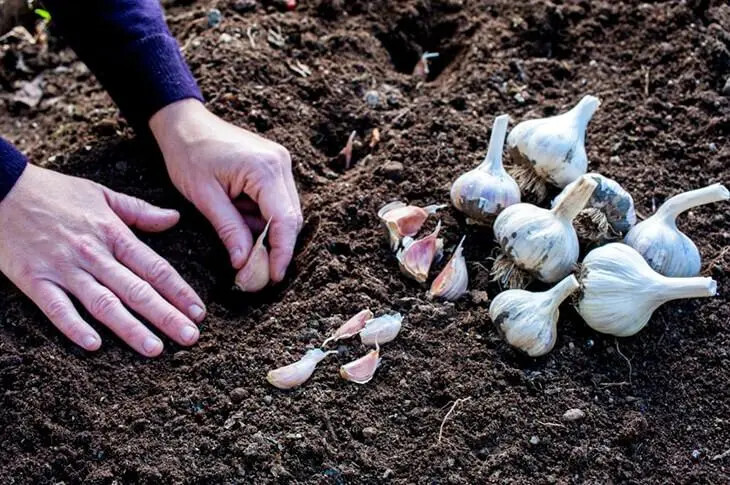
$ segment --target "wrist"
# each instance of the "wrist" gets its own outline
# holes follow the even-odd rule
[[[188,98],[170,104],[157,111],[149,120],[149,127],[157,143],[164,155],[167,149],[190,143],[199,137],[205,119],[211,114],[200,100],[193,98]]]

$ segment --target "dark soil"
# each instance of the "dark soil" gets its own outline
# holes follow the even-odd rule
[[[8,280],[0,280],[0,483],[491,483],[729,483],[730,450],[730,309],[728,305],[730,224],[727,205],[706,206],[684,215],[680,224],[697,242],[706,261],[705,272],[719,281],[717,298],[666,304],[638,336],[619,340],[593,332],[565,304],[555,350],[545,358],[529,359],[505,346],[487,317],[488,301],[499,289],[488,283],[493,234],[468,226],[452,208],[443,213],[447,255],[465,232],[472,292],[456,304],[428,301],[423,288],[401,276],[374,214],[383,203],[397,198],[421,204],[447,201],[450,182],[484,156],[490,123],[497,114],[509,113],[515,121],[558,112],[590,92],[603,101],[589,128],[589,167],[621,182],[633,195],[644,216],[673,193],[728,179],[730,98],[721,94],[730,70],[730,5],[720,0],[652,3],[424,0],[310,1],[289,13],[268,2],[248,11],[242,1],[168,4],[169,21],[214,112],[287,146],[292,154],[307,221],[288,280],[254,298],[234,291],[225,251],[205,221],[171,187],[155,149],[132,133],[88,71],[51,35],[49,51],[6,40],[0,79],[4,94],[43,73],[45,98],[32,110],[5,99],[0,130],[38,163],[183,211],[182,224],[165,234],[142,237],[179,269],[209,304],[200,344],[183,351],[170,342],[160,359],[143,360],[101,328],[106,345],[96,354],[85,354],[67,342]],[[345,319],[365,307],[406,314],[402,336],[382,349],[383,364],[370,384],[359,386],[339,379],[337,366],[365,353],[366,348],[347,342],[341,354],[322,363],[309,383],[289,393],[276,390],[264,381],[267,370],[293,361]],[[353,129],[364,142],[377,126],[383,138],[373,150],[360,146],[348,171],[336,156]],[[423,50],[440,52],[425,83],[410,75]],[[206,11],[216,5],[225,18],[218,28],[207,28]],[[279,48],[266,41],[267,29],[280,29],[286,43]],[[585,411],[583,420],[565,423],[560,416],[571,407]],[[378,89],[381,103],[374,109],[364,103],[364,92]],[[465,398],[450,415],[438,443],[439,428],[452,402]],[[299,61],[313,72],[306,79],[293,71]],[[253,27],[255,48],[246,35]],[[21,56],[28,72],[17,69]]]

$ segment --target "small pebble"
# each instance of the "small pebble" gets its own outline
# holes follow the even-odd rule
[[[523,104],[525,101],[525,99],[522,93],[516,93],[514,96],[514,98],[518,103]]]
[[[699,460],[701,454],[700,450],[696,449],[694,450],[693,450],[691,455],[694,460]]]
[[[385,177],[391,180],[396,181],[402,180],[403,172],[404,168],[403,164],[399,162],[389,161],[382,165],[382,172]]]
[[[379,432],[377,428],[373,427],[366,427],[362,429],[362,434],[364,438],[368,439],[372,439],[377,436]]]
[[[717,146],[714,142],[710,142],[708,146],[709,150],[714,152],[717,151]]]
[[[221,23],[222,19],[222,14],[220,10],[216,8],[213,8],[208,11],[207,15],[208,27],[213,28],[217,26]]]
[[[592,349],[595,344],[593,340],[592,339],[588,339],[585,344],[585,347],[588,349]]]
[[[365,93],[364,98],[365,103],[371,108],[377,108],[380,103],[380,93],[376,90],[370,90]]]
[[[233,403],[239,403],[243,401],[247,396],[248,393],[247,393],[246,389],[239,387],[233,389],[230,393],[229,397]]]
[[[562,417],[563,421],[571,422],[583,419],[585,416],[585,412],[580,409],[574,408],[568,410],[564,413]]]
[[[258,6],[256,0],[237,0],[232,6],[233,10],[239,13],[243,13],[247,12],[252,11]]]
[[[271,395],[266,395],[263,399],[263,400],[266,405],[270,405],[273,401],[273,399]]]
[[[611,163],[620,163],[621,160],[619,156],[613,156],[609,159]]]
[[[538,436],[532,435],[529,441],[531,445],[538,445],[540,442],[540,440]]]
[[[230,34],[226,33],[222,33],[219,38],[219,42],[222,43],[230,43],[233,39],[233,38]]]

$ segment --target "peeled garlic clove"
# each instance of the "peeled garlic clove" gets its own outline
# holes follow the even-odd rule
[[[507,138],[507,144],[512,149],[513,159],[523,163],[512,172],[522,190],[534,193],[539,200],[543,200],[546,194],[545,184],[548,183],[562,188],[585,173],[588,163],[584,145],[586,128],[600,102],[596,97],[589,95],[583,97],[577,105],[565,113],[555,116],[521,122],[512,129]]]
[[[423,208],[411,205],[407,205],[399,201],[395,201],[387,204],[378,211],[378,216],[385,226],[388,233],[390,245],[392,250],[397,250],[401,243],[402,238],[415,236],[419,231],[429,216],[446,207],[446,205],[430,205]]]
[[[331,351],[325,352],[320,349],[310,349],[299,361],[271,371],[267,375],[268,382],[280,389],[290,389],[299,386],[309,379],[313,373],[317,364],[323,360],[326,356],[337,353],[337,351]]]
[[[572,272],[579,255],[579,242],[571,222],[583,208],[597,185],[596,181],[589,177],[582,177],[551,210],[543,209],[527,203],[522,203],[511,206],[502,211],[494,222],[494,235],[501,247],[502,252],[493,265],[492,272],[493,277],[504,285],[511,288],[526,286],[533,277],[543,282],[552,283],[559,281]]]
[[[626,234],[636,224],[636,214],[633,199],[629,193],[615,181],[598,173],[590,173],[583,176],[592,178],[598,184],[583,210],[582,209],[573,224],[580,240],[595,242],[619,238]],[[552,203],[552,208],[576,185],[579,179],[567,185]]]
[[[505,291],[496,296],[490,305],[489,312],[490,317],[495,324],[505,340],[511,345],[525,352],[532,357],[543,356],[553,349],[557,336],[557,324],[559,316],[559,305],[580,287],[574,275],[570,275],[561,281],[553,288],[544,292],[533,292],[516,289]]]
[[[252,249],[246,262],[240,271],[236,275],[235,282],[239,289],[245,292],[256,292],[264,288],[270,281],[269,255],[268,251],[264,245],[264,241],[268,232],[271,221],[271,218],[267,223],[263,231],[258,238]]]
[[[482,163],[476,168],[459,176],[452,185],[450,194],[453,205],[459,210],[468,216],[471,221],[482,224],[491,224],[495,216],[506,207],[520,202],[520,191],[519,187],[512,177],[507,173],[502,164],[502,154],[509,116],[503,115],[496,117],[493,125],[487,155]]]
[[[578,312],[590,327],[597,331],[617,336],[628,336],[636,334],[647,324],[653,312],[661,305],[671,300],[685,298],[710,297],[716,294],[717,284],[713,279],[701,277],[675,278],[666,277],[654,271],[637,251],[627,245],[620,243],[611,243],[593,250],[584,258],[580,279],[581,291],[576,308]]]
[[[328,338],[323,342],[322,346],[324,346],[331,341],[336,341],[354,336],[365,327],[366,323],[372,319],[374,315],[369,309],[366,309],[361,311],[351,318],[341,326]]]
[[[371,380],[381,360],[379,356],[379,346],[377,342],[375,342],[376,348],[368,353],[364,356],[340,367],[340,374],[343,379],[360,384],[365,384]]]
[[[437,297],[452,301],[456,300],[462,296],[467,290],[468,286],[468,274],[465,259],[463,255],[463,248],[464,236],[459,243],[448,263],[434,280],[428,293],[430,297]]]
[[[366,322],[365,326],[359,333],[361,342],[366,345],[372,345],[386,343],[395,339],[401,329],[403,317],[399,312],[392,314],[387,314],[370,320]]]
[[[729,199],[730,193],[726,187],[721,184],[715,184],[703,188],[683,193],[670,198],[659,208],[655,214],[635,226],[626,236],[625,243],[637,250],[649,264],[650,267],[662,275],[674,277],[685,277],[698,275],[701,267],[701,257],[698,249],[692,240],[678,229],[676,225],[676,219],[678,215],[694,207],[701,205]]]
[[[443,248],[443,240],[437,237],[441,227],[441,222],[439,221],[433,233],[419,240],[409,241],[408,246],[400,249],[396,255],[401,271],[406,275],[422,283],[427,280],[430,267],[433,261]]]

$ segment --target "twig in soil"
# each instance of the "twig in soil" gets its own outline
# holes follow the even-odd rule
[[[598,384],[603,387],[618,387],[628,385],[631,383],[624,381],[620,382],[616,382],[602,383]]]
[[[537,423],[544,426],[551,427],[566,428],[566,426],[562,424],[558,423],[547,422],[537,421]]]
[[[645,97],[649,97],[650,83],[650,74],[651,70],[647,67],[645,70],[645,82],[644,91]]]
[[[454,410],[457,405],[461,402],[465,402],[471,399],[471,397],[456,399],[451,407],[443,419],[440,428],[438,438],[438,444],[442,441],[443,432],[445,424],[447,420]]]
[[[268,29],[267,41],[272,44],[280,48],[284,46],[286,42],[281,32],[280,26],[278,26],[276,31],[272,29]]]
[[[730,456],[730,449],[727,450],[720,454],[718,454],[712,457],[711,460],[714,461],[720,460],[726,457]]]
[[[297,60],[295,65],[290,62],[287,64],[290,69],[301,77],[306,78],[311,75],[311,71],[309,67]]]
[[[616,349],[619,355],[627,361],[629,369],[629,373],[628,378],[629,385],[632,385],[632,365],[630,359],[627,358],[620,350],[618,341],[616,338],[615,342],[616,344]]]
[[[248,27],[246,31],[246,33],[250,43],[252,49],[256,49],[255,36],[254,29],[258,26],[255,24],[253,25]]]
[[[725,255],[730,252],[730,246],[725,246],[716,257],[709,261],[705,263],[705,269],[700,273],[704,276],[708,276],[711,274],[713,266],[714,266],[719,262],[724,259]]]

